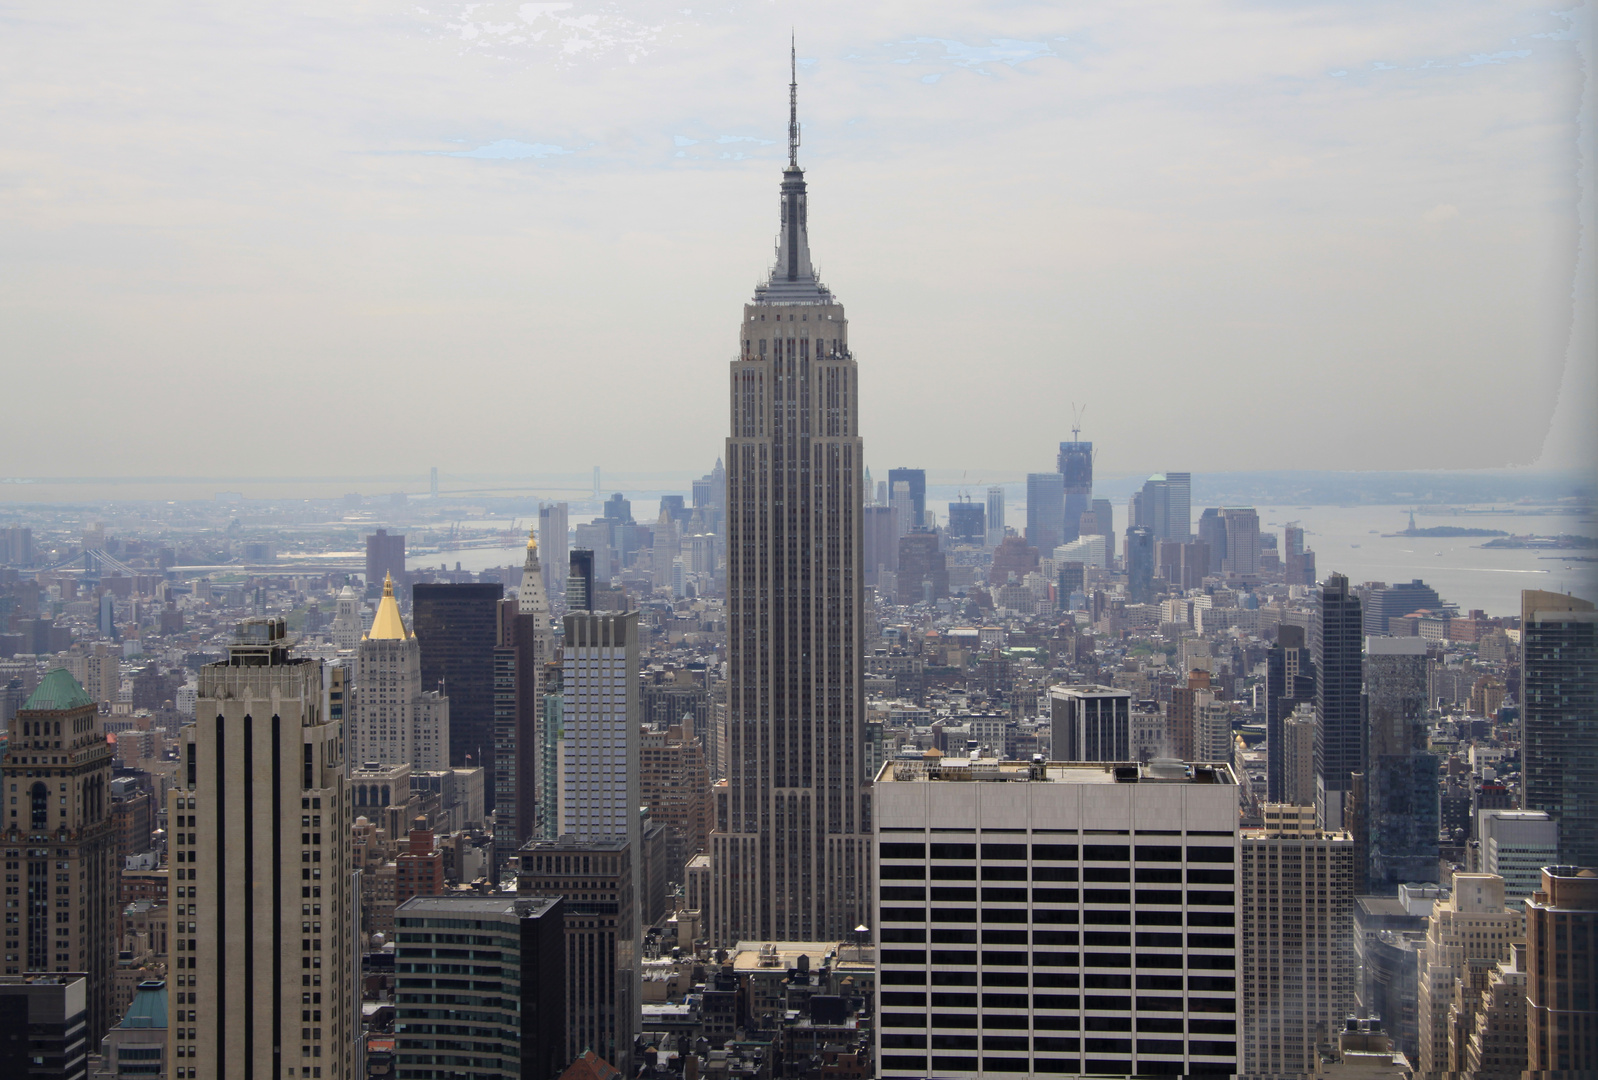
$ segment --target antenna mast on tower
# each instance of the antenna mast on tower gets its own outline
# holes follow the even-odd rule
[[[797,154],[800,143],[800,127],[797,116],[796,36],[791,39],[790,121],[789,128],[789,168],[797,168]]]

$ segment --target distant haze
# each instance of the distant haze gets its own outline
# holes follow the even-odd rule
[[[1534,3],[770,4],[354,2],[11,6],[0,19],[0,334],[4,477],[247,476],[506,474],[708,470],[727,431],[726,378],[742,304],[771,259],[786,122],[788,28],[797,27],[811,236],[822,275],[849,310],[869,463],[1012,475],[1051,467],[1076,403],[1103,470],[1586,468],[1598,458],[1594,261],[1578,240],[1594,223],[1591,7],[1560,15]]]

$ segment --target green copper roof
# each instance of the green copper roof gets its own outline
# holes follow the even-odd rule
[[[163,1029],[167,1027],[167,1008],[168,998],[164,980],[149,980],[139,983],[134,997],[119,1026],[125,1028],[152,1028]]]
[[[72,709],[93,704],[93,700],[65,668],[57,668],[47,674],[22,707],[27,710],[59,711]]]

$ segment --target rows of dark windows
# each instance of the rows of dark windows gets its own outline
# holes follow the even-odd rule
[[[1080,1074],[1116,1076],[1131,1074],[1131,1060],[1123,1058],[1032,1058],[999,1058],[983,1056],[980,1067],[983,1072],[1006,1072],[1055,1075]],[[1218,1063],[1206,1068],[1202,1063],[1139,1058],[1137,1076],[1166,1075],[1196,1077],[1230,1077],[1234,1070],[1232,1065]],[[956,1072],[977,1072],[978,1057],[933,1054],[930,1067],[937,1073]],[[882,1065],[886,1069],[926,1075],[928,1056],[884,1053]],[[1088,1053],[1130,1053],[1129,1040],[1085,1040]],[[1153,1054],[1161,1051],[1140,1049],[1140,1054]],[[1140,1047],[1147,1041],[1139,1040]]]
[[[1079,976],[1077,972],[1056,972],[1034,971],[1031,976],[1031,986],[1047,988],[1078,988],[1080,978],[1081,988],[1096,989],[1133,989],[1133,977],[1129,974],[1090,972]],[[1232,993],[1236,987],[1235,977],[1230,975],[1191,975],[1186,976],[1186,988],[1191,991]],[[1140,971],[1134,984],[1137,990],[1183,990],[1184,978],[1180,972],[1172,974],[1147,974]],[[982,975],[982,987],[1011,986],[1026,987],[1029,973],[985,971]],[[933,985],[976,985],[976,971],[962,972],[934,972]],[[932,950],[933,964],[976,964],[976,953],[969,952]],[[902,1005],[915,1004],[909,998],[924,996],[917,992],[883,990],[884,1004],[891,997],[900,998],[894,1003]],[[1125,960],[1118,963],[1101,963],[1103,967],[1129,967]],[[901,963],[913,963],[917,961],[897,960]],[[1017,963],[1011,959],[1000,963]]]
[[[1089,1043],[1089,1050],[1126,1053],[1131,1051],[1129,1039],[1115,1037],[996,1035],[985,1034],[980,1037],[981,1049],[990,1050],[1052,1052],[1073,1052],[1079,1050],[1083,1042]],[[924,1035],[906,1033],[883,1036],[883,1048],[944,1049],[977,1049],[979,1036],[947,1033]],[[1186,1043],[1195,1055],[1218,1055],[1235,1053],[1235,1043],[1221,1040],[1190,1040]],[[1148,1040],[1139,1038],[1138,1054],[1183,1054],[1183,1040]]]
[[[1134,846],[1124,844],[984,843],[980,845],[982,860],[1026,860],[1029,854],[1034,861],[1071,861],[1128,862],[1134,860]],[[971,861],[977,859],[977,843],[924,842],[881,842],[880,855],[884,859],[946,860]],[[1135,862],[1182,862],[1184,849],[1177,845],[1140,845],[1135,845]],[[1190,846],[1186,848],[1187,862],[1230,863],[1234,861],[1234,849],[1230,847]]]

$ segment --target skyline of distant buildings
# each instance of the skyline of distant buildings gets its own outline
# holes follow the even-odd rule
[[[423,567],[394,513],[379,526],[356,496],[275,519],[230,500],[0,534],[0,700],[8,806],[2,1018],[58,1012],[27,1035],[32,1044],[81,1038],[114,1076],[565,1080],[1006,1075],[1396,1076],[1598,1069],[1598,1002],[1585,997],[1598,909],[1598,610],[1556,591],[1523,591],[1518,615],[1461,611],[1424,582],[1356,581],[1243,499],[1195,507],[1190,471],[1150,474],[1117,512],[1077,420],[1012,503],[1000,483],[942,498],[921,466],[868,470],[847,316],[812,264],[794,78],[775,263],[742,310],[722,453],[707,473],[649,502],[593,481],[589,498],[458,503],[429,476]],[[471,570],[442,553],[481,542],[506,564]]]

